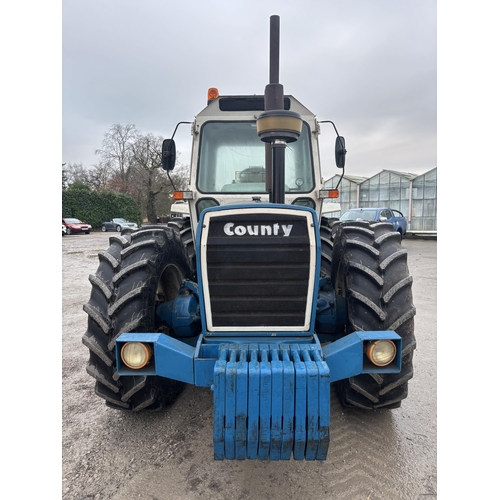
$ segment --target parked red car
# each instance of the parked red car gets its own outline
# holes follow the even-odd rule
[[[62,218],[62,223],[66,228],[66,232],[68,235],[73,234],[83,233],[88,234],[92,231],[92,226],[75,218]]]

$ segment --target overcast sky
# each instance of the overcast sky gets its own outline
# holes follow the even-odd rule
[[[209,87],[217,87],[222,95],[241,94],[262,94],[269,79],[269,28],[271,15],[280,16],[280,80],[286,94],[293,95],[322,120],[332,120],[346,140],[347,155],[346,174],[372,176],[383,168],[420,174],[436,167],[436,0],[403,1],[399,0],[207,0],[203,1],[145,0],[74,0],[62,2],[62,162],[80,163],[89,168],[98,161],[95,150],[101,147],[104,134],[114,124],[134,124],[142,133],[170,137],[178,121],[190,121],[206,104],[206,92]],[[324,124],[320,139],[324,158],[332,159],[333,132]],[[190,137],[180,135],[178,148],[187,164]],[[331,162],[323,161],[323,174],[325,179],[338,172]]]

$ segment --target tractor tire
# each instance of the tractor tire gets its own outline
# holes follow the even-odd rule
[[[333,244],[331,234],[332,236],[332,224],[329,219],[325,217],[321,217],[320,224],[321,255],[321,269],[320,273],[322,278],[325,277],[329,278],[331,274]]]
[[[196,257],[192,226],[191,225],[191,219],[186,218],[181,221],[168,222],[168,226],[175,230],[179,232],[180,238],[185,249],[187,255],[190,262],[190,266],[194,277],[196,277]]]
[[[346,300],[347,316],[346,334],[356,331],[372,331],[393,330],[402,337],[402,368],[399,374],[363,374],[340,381],[335,385],[341,404],[348,407],[356,407],[368,410],[399,408],[402,400],[408,396],[408,381],[413,377],[413,353],[416,347],[414,332],[414,318],[416,310],[413,304],[412,289],[412,278],[409,274],[407,263],[407,250],[402,248],[400,234],[394,231],[389,223],[371,223],[364,221],[355,221],[346,223],[335,222],[332,231],[334,249],[332,261],[332,281],[337,295],[342,297]]]
[[[109,250],[99,252],[99,265],[96,274],[89,276],[92,288],[89,302],[82,307],[88,315],[88,328],[82,339],[83,344],[89,349],[90,357],[87,366],[87,373],[96,379],[95,392],[106,401],[107,405],[114,408],[134,411],[159,409],[173,402],[184,385],[179,382],[158,376],[119,376],[116,371],[115,348],[116,337],[125,332],[165,332],[155,321],[155,312],[157,304],[174,299],[183,280],[192,278],[189,262],[178,233],[167,227],[150,226],[136,231],[127,231],[118,236],[111,236]]]

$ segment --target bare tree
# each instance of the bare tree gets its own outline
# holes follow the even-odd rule
[[[112,166],[110,162],[105,160],[101,160],[98,164],[93,166],[89,171],[89,176],[90,184],[95,191],[100,191],[109,190],[114,175],[114,171]]]
[[[133,181],[134,197],[140,198],[142,207],[145,209],[146,217],[150,223],[155,223],[157,219],[157,214],[155,202],[157,197],[163,190],[167,189],[168,184],[168,180],[161,165],[161,146],[164,139],[150,134],[138,136],[132,147],[133,153]]]
[[[66,163],[62,163],[62,188],[63,190],[67,188],[68,184],[68,173],[66,167],[65,169]]]
[[[160,215],[165,216],[169,214],[172,203],[174,202],[173,197],[174,186],[176,191],[184,191],[188,188],[189,169],[189,165],[183,165],[177,162],[174,170],[169,173],[170,177],[165,188],[158,195],[155,202],[157,211]],[[176,155],[180,156],[179,151]]]
[[[66,180],[67,185],[70,185],[75,182],[81,182],[87,185],[90,185],[90,178],[89,171],[81,164],[75,164],[69,163],[64,169]]]
[[[141,208],[142,217],[147,219],[150,223],[156,223],[158,214],[168,214],[172,200],[173,189],[184,190],[188,182],[188,167],[180,165],[177,160],[175,172],[170,172],[170,178],[161,166],[161,149],[163,138],[152,134],[143,135],[132,125],[125,125],[114,124],[105,135],[102,148],[95,151],[100,159],[98,164],[93,166],[87,174],[86,183],[98,191],[103,190],[110,190],[130,194]]]
[[[100,157],[99,165],[111,168],[117,173],[113,188],[117,191],[130,194],[130,188],[129,181],[131,165],[131,159],[133,155],[133,146],[139,136],[139,133],[134,125],[128,124],[126,125],[114,124],[105,135],[101,149],[96,150],[96,154]]]
[[[180,191],[186,190],[188,185],[189,177],[189,165],[185,165],[180,162],[180,158],[182,154],[179,150],[178,152],[177,150],[176,157],[175,169],[169,173],[171,181],[175,187],[175,190]],[[173,192],[173,186],[172,189]]]

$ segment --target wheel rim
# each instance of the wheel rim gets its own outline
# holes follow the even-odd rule
[[[106,227],[104,226],[102,226],[102,232],[106,232]]]
[[[185,277],[180,268],[173,264],[169,264],[163,271],[158,282],[157,291],[157,300],[160,302],[164,302],[172,300],[177,296],[180,287]]]
[[[117,226],[116,230],[119,232],[121,231],[121,226]]]

